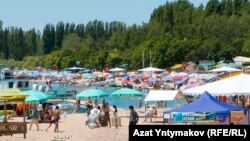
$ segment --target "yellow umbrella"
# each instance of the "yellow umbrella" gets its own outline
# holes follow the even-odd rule
[[[4,122],[7,122],[7,112],[6,108],[7,110],[6,103],[8,101],[24,101],[25,99],[28,95],[27,94],[23,92],[18,89],[9,89],[5,90],[0,90],[0,100],[3,100],[4,102]]]

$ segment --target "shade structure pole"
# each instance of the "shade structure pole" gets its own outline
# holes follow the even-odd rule
[[[229,111],[229,126],[231,123],[231,111]]]
[[[250,117],[249,112],[250,110],[248,110],[248,125],[250,125]]]
[[[4,103],[4,118],[3,122],[7,122],[7,100],[5,98]]]
[[[25,113],[26,113],[25,110],[25,99],[23,102],[24,107],[23,105],[23,121],[25,124],[24,129],[25,127],[25,131],[27,131],[27,127]],[[24,133],[24,139],[26,139],[26,133]]]

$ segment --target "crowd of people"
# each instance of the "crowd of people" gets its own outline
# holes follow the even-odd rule
[[[54,132],[59,132],[58,128],[60,116],[60,110],[58,105],[51,105],[53,106],[46,105],[44,109],[42,103],[40,103],[37,105],[35,104],[31,110],[31,120],[29,130],[33,129],[32,128],[32,126],[34,123],[37,127],[37,131],[39,131],[39,123],[41,122],[45,122],[50,124],[46,130],[46,133],[50,127],[54,123],[55,125]]]

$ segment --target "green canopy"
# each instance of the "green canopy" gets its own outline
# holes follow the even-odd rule
[[[79,99],[84,99],[90,97],[91,98],[102,97],[106,97],[107,95],[108,94],[102,91],[103,90],[93,89],[87,89],[89,90],[85,90],[76,95],[76,98]]]
[[[144,95],[140,92],[136,90],[128,88],[123,88],[121,89],[120,89],[114,92],[110,95],[110,97],[115,98],[121,98],[125,97],[123,98],[136,97],[143,97]]]
[[[24,92],[26,93],[30,96],[24,100],[29,103],[35,102],[39,102],[48,100],[50,97],[50,96],[43,92],[34,90],[28,90]]]

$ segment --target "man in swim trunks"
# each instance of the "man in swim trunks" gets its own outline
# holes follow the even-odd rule
[[[56,106],[56,108],[53,112],[52,114],[53,118],[53,121],[52,119],[49,126],[46,130],[47,133],[47,131],[52,124],[53,122],[55,125],[54,133],[55,132],[60,132],[58,130],[58,126],[60,117],[60,113],[59,106]]]

